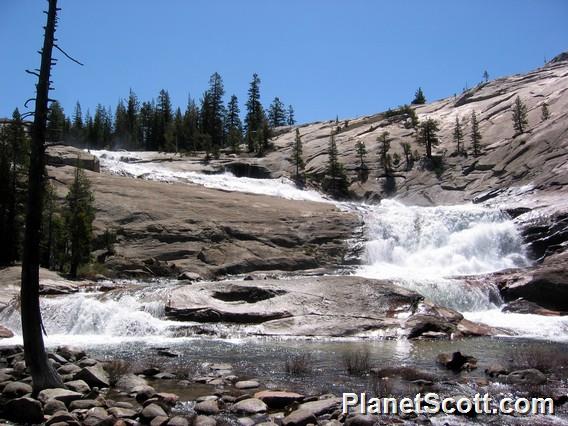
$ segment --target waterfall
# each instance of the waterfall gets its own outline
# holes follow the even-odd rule
[[[101,166],[104,170],[112,174],[162,182],[191,183],[214,189],[218,189],[233,192],[243,192],[280,197],[285,199],[331,203],[331,201],[315,190],[303,190],[297,187],[291,180],[286,178],[272,179],[257,179],[243,177],[239,178],[228,172],[213,174],[201,173],[176,167],[175,162],[155,162],[145,161],[150,154],[155,157],[156,153],[137,152],[117,152],[102,150],[90,150],[91,153],[99,158]]]
[[[509,268],[525,266],[529,264],[522,245],[522,240],[511,219],[500,211],[472,205],[427,207],[407,206],[393,200],[384,200],[378,205],[368,207],[364,215],[367,232],[367,241],[363,265],[356,274],[371,278],[390,279],[427,297],[435,302],[461,311],[465,310],[474,311],[493,308],[499,303],[498,290],[491,286],[475,286],[451,277],[489,273]]]

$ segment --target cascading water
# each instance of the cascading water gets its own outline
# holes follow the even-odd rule
[[[436,207],[426,207],[406,206],[393,200],[383,200],[378,206],[368,206],[365,216],[367,239],[364,264],[356,274],[367,277],[394,280],[402,285],[420,293],[437,303],[459,310],[476,310],[494,308],[499,301],[498,291],[490,286],[464,288],[462,281],[450,277],[486,273],[513,267],[527,266],[528,262],[523,250],[522,241],[512,221],[501,212],[471,205]]]
[[[228,172],[213,174],[206,174],[193,171],[176,170],[171,166],[171,162],[162,163],[158,162],[147,162],[148,155],[156,153],[135,152],[117,152],[102,150],[93,150],[89,152],[99,158],[102,168],[112,174],[131,177],[164,182],[176,182],[197,184],[209,188],[274,196],[292,200],[299,200],[331,203],[331,201],[315,190],[303,190],[296,187],[291,180],[285,178],[275,179],[257,179],[243,177],[239,178]]]

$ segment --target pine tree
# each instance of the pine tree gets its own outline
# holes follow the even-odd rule
[[[219,151],[224,145],[225,138],[224,123],[226,110],[223,101],[223,97],[225,93],[223,82],[221,76],[216,72],[210,76],[208,94],[202,99],[208,103],[202,106],[202,115],[206,118],[203,122],[203,126],[202,131],[210,135],[213,152],[217,155]]]
[[[339,160],[338,155],[338,151],[334,133],[332,131],[330,138],[328,149],[328,160],[326,170],[326,175],[322,186],[323,190],[332,195],[338,197],[343,197],[347,195],[348,191],[348,181],[343,164]]]
[[[65,126],[66,128],[65,120],[66,120],[63,108],[57,101],[51,103],[47,117],[48,122],[47,127],[47,140],[54,142],[59,142],[64,140],[65,134]]]
[[[79,102],[77,100],[75,107],[73,115],[73,120],[72,127],[78,130],[83,130],[84,125],[83,122],[81,106]]]
[[[392,140],[388,131],[383,131],[379,137],[377,137],[377,141],[379,144],[380,153],[379,151],[380,163],[383,168],[386,175],[390,174],[392,170],[390,159],[390,155],[388,153],[390,149]]]
[[[437,133],[439,131],[439,127],[437,121],[433,119],[428,119],[421,123],[419,127],[418,138],[419,143],[425,145],[426,149],[426,157],[431,160],[432,157],[432,147],[439,145],[439,139]]]
[[[453,140],[457,147],[457,153],[460,154],[463,152],[463,136],[464,138],[462,126],[458,116],[456,116],[454,128],[453,133]]]
[[[487,70],[485,70],[483,74],[483,78],[486,83],[488,82],[489,78],[489,74]]]
[[[481,153],[481,144],[482,136],[479,129],[479,124],[476,115],[475,111],[472,111],[471,120],[471,141],[473,153],[474,156],[479,156]]]
[[[149,151],[153,150],[157,150],[157,145],[155,135],[155,110],[153,102],[144,101],[142,104],[139,115],[141,144],[144,149]]]
[[[275,97],[269,108],[268,113],[268,121],[271,128],[281,127],[286,125],[287,121],[286,120],[286,112],[285,107],[279,97]]]
[[[356,144],[356,152],[359,158],[360,162],[360,168],[362,168],[366,167],[365,159],[367,154],[367,152],[365,144],[361,139],[359,139]]]
[[[400,142],[401,146],[403,150],[403,153],[405,157],[405,162],[406,170],[408,171],[411,169],[412,159],[411,144],[407,142]]]
[[[25,178],[28,168],[29,143],[19,111],[16,107],[13,113],[11,122],[2,130],[2,137],[0,149],[0,242],[0,265],[8,265],[20,259],[23,232],[24,228],[23,219],[23,203],[26,190],[25,185]]]
[[[545,102],[547,101],[543,102],[541,109],[541,120],[544,121],[548,120],[550,118],[550,114],[547,102]]]
[[[227,135],[227,142],[233,153],[237,153],[239,150],[239,146],[242,141],[242,125],[240,117],[240,110],[238,104],[238,100],[236,95],[232,95],[228,104],[227,108],[227,112],[225,126],[225,131]]]
[[[134,91],[130,88],[126,109],[126,123],[127,135],[126,146],[130,149],[134,149],[138,148],[142,144],[139,119],[139,109],[140,107],[138,99]]]
[[[173,121],[173,112],[169,92],[162,88],[159,93],[156,103],[154,117],[154,126],[153,142],[156,150],[161,150],[165,149],[166,143],[166,132],[170,123]]]
[[[183,119],[183,140],[181,148],[185,150],[192,151],[199,149],[199,143],[198,139],[200,114],[199,108],[193,99],[189,96],[188,103]]]
[[[246,139],[249,152],[253,152],[256,147],[258,138],[254,135],[262,128],[264,117],[264,111],[260,99],[260,77],[255,73],[249,87],[248,94],[248,99],[246,105],[247,112],[245,119],[245,123]]]
[[[516,136],[525,132],[528,125],[528,120],[527,113],[528,115],[527,107],[522,101],[519,96],[517,96],[514,103],[512,117],[514,130],[516,131]]]
[[[303,186],[304,180],[304,170],[305,166],[303,158],[303,149],[301,137],[299,130],[296,127],[295,137],[292,143],[291,152],[291,156],[289,160],[294,166],[295,172],[293,178],[298,186]]]
[[[71,144],[80,147],[84,146],[85,140],[85,126],[84,122],[80,103],[76,102],[73,114],[72,121],[67,139]]]
[[[83,170],[76,167],[74,180],[66,197],[66,203],[64,215],[65,221],[65,225],[69,243],[69,272],[71,277],[75,278],[77,275],[78,267],[83,264],[88,263],[90,259],[92,236],[92,225],[95,217],[94,202],[94,198],[90,188],[90,183]]]
[[[124,101],[120,99],[115,110],[114,128],[113,137],[113,147],[115,148],[119,147],[123,148],[128,146],[129,133],[128,122],[128,118],[126,106],[124,105]]]
[[[295,115],[295,113],[292,105],[290,105],[288,106],[287,115],[287,124],[288,126],[292,126],[296,124]]]
[[[49,269],[62,271],[66,261],[67,241],[64,224],[58,206],[56,196],[55,189],[50,182],[46,182],[44,192],[44,207],[42,221],[42,232],[40,246],[40,265]]]
[[[414,99],[411,103],[415,105],[419,105],[424,104],[426,103],[426,99],[421,87],[419,87],[415,94],[415,98]]]

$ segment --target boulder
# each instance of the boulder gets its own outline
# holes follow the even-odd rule
[[[156,393],[155,389],[153,387],[146,385],[141,385],[133,388],[132,387],[131,393],[135,394],[135,398],[137,402],[142,403],[147,400],[153,397]]]
[[[254,397],[259,399],[266,403],[268,407],[272,409],[276,409],[283,408],[295,402],[301,401],[305,397],[298,393],[293,392],[279,391],[274,391],[266,390],[259,392],[255,393]]]
[[[16,398],[21,397],[32,392],[32,386],[26,383],[18,382],[11,382],[6,385],[1,393],[7,398]]]
[[[379,421],[380,417],[375,415],[365,415],[359,414],[354,416],[348,417],[345,422],[345,426],[371,426],[375,425]]]
[[[199,402],[195,405],[194,409],[196,413],[206,415],[216,415],[220,412],[218,404],[219,403],[215,400],[204,400],[206,401]]]
[[[114,386],[117,389],[128,393],[132,393],[134,389],[136,389],[140,387],[147,386],[147,381],[143,378],[131,373],[127,373],[129,374],[122,375],[118,380]]]
[[[185,417],[179,416],[174,416],[168,421],[167,426],[189,426],[189,422]]]
[[[155,403],[152,403],[144,407],[140,415],[141,419],[149,423],[156,417],[168,417],[164,409],[159,405]]]
[[[64,403],[68,406],[73,401],[81,399],[84,396],[80,393],[65,389],[59,388],[55,388],[53,389],[46,389],[39,392],[38,397],[39,401],[45,404],[48,400],[54,399],[60,401]]]
[[[22,424],[38,424],[42,423],[44,414],[43,412],[41,403],[37,400],[27,397],[18,398],[10,400],[5,404],[3,417],[11,421]]]
[[[48,426],[58,424],[79,425],[76,418],[73,415],[66,411],[59,411],[54,413],[45,424]]]
[[[260,386],[259,382],[258,382],[254,380],[248,380],[244,381],[239,381],[234,384],[235,388],[244,390],[245,389],[251,389],[256,388]]]
[[[306,402],[299,405],[298,409],[307,411],[317,417],[323,414],[331,412],[338,408],[341,402],[341,398],[332,397],[314,401]]]
[[[309,410],[303,409],[297,409],[291,413],[282,420],[282,426],[305,426],[309,424],[317,424],[317,419],[315,415]]]
[[[73,375],[82,370],[81,369],[81,368],[76,365],[72,363],[68,363],[68,364],[63,365],[57,369],[57,372],[61,375]]]
[[[252,415],[267,412],[267,405],[261,400],[257,398],[247,398],[236,403],[231,407],[231,411],[237,414]]]
[[[109,377],[107,372],[106,372],[101,364],[96,365],[82,368],[80,371],[74,374],[74,380],[82,380],[92,387],[97,387],[102,388],[109,387]]]
[[[65,404],[61,401],[54,399],[50,399],[44,403],[44,413],[48,415],[51,415],[58,411],[66,411],[67,409]]]
[[[193,426],[216,426],[217,422],[214,418],[202,415],[199,415],[194,419]]]
[[[545,375],[540,371],[536,369],[526,369],[524,370],[518,370],[512,372],[506,376],[506,382],[511,384],[520,385],[540,385],[546,383],[547,379]]]
[[[117,406],[110,408],[109,407],[108,412],[109,414],[117,418],[129,418],[133,419],[137,416],[138,412],[132,409],[116,407]]]
[[[164,426],[168,423],[169,419],[167,416],[160,416],[153,418],[150,423],[150,426]]]
[[[85,394],[91,391],[90,387],[85,381],[81,380],[74,380],[65,383],[66,387],[71,390],[77,392],[84,394]]]
[[[72,362],[81,359],[87,355],[84,350],[78,347],[70,346],[61,346],[56,349],[56,353],[64,357],[67,361]]]

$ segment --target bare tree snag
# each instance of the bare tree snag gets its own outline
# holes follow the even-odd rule
[[[49,363],[43,340],[43,328],[39,298],[40,233],[43,205],[45,158],[45,142],[48,108],[50,75],[52,62],[52,54],[57,18],[57,0],[48,0],[49,5],[45,30],[43,48],[41,52],[41,64],[37,86],[34,121],[31,130],[31,151],[29,173],[25,236],[22,264],[21,295],[21,317],[25,359],[32,376],[34,395],[43,389],[64,387],[62,380],[54,369]]]

